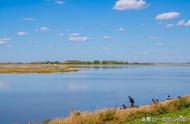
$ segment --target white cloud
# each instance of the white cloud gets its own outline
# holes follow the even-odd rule
[[[33,21],[36,20],[32,17],[24,17],[23,20],[26,21]]]
[[[107,40],[111,39],[111,36],[106,35],[103,37],[106,41]]]
[[[73,41],[86,41],[92,38],[85,36],[83,36],[79,33],[72,33],[68,35],[68,40]]]
[[[176,24],[174,23],[168,24],[167,23],[166,28],[171,28],[175,26],[185,26],[190,27],[190,20],[185,21],[187,20],[182,20],[180,21]]]
[[[168,24],[167,23],[166,28],[171,28],[175,26],[175,24],[171,23],[173,24]]]
[[[113,9],[118,10],[134,10],[132,9],[137,10],[145,8],[146,4],[146,1],[144,0],[117,0],[117,2],[115,4]]]
[[[182,20],[178,22],[177,25],[180,26],[190,26],[190,20],[186,21],[184,20]]]
[[[26,32],[17,32],[17,35],[20,36],[25,36],[29,34]]]
[[[173,19],[181,15],[179,14],[181,13],[175,12],[168,12],[166,13],[162,13],[156,16],[156,20],[166,20]]]
[[[178,22],[177,25],[180,26],[184,25],[185,24],[185,20],[182,20]]]
[[[37,28],[36,32],[43,32],[46,33],[44,32],[49,32],[49,29],[46,27],[42,27],[38,29]]]
[[[64,4],[64,1],[62,0],[55,0],[54,3],[60,5]]]
[[[117,30],[118,32],[122,32],[126,30],[122,27],[119,27]]]
[[[12,40],[9,38],[0,38],[0,45],[4,45],[8,44],[9,40],[10,41]]]

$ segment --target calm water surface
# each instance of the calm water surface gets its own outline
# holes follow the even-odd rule
[[[121,104],[128,104],[128,95],[133,96],[136,100],[136,104],[140,105],[150,103],[152,98],[157,98],[161,100],[165,99],[168,94],[174,97],[181,95],[186,95],[190,94],[190,67],[132,67],[128,68],[106,69],[85,69],[79,72],[66,73],[54,74],[23,74],[19,75],[13,74],[0,74],[0,124],[25,124],[28,120],[37,121],[67,116],[72,110],[88,111],[92,111],[98,109],[112,107],[120,107]]]

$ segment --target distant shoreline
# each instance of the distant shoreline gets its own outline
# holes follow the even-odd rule
[[[140,67],[145,66],[149,67],[156,66],[161,66],[165,67],[170,66],[189,66],[190,68],[190,63],[136,63],[138,62],[132,63],[125,62],[109,61],[100,62],[96,63],[95,61],[91,62],[81,62],[75,61],[77,62],[70,62],[72,63],[66,62],[62,63],[56,62],[52,62],[46,63],[48,62],[34,63],[0,63],[0,74],[21,74],[40,73],[44,74],[49,73],[56,73],[73,72],[80,71],[81,68],[121,68],[136,67]]]
[[[190,65],[190,62],[180,62],[182,63],[178,62],[135,62],[121,61],[107,60],[99,61],[101,60],[88,61],[72,60],[68,60],[66,61],[42,61],[26,62],[0,62],[0,66],[11,65],[17,65],[15,66],[20,65],[78,65],[76,66],[80,65],[84,65],[86,66],[88,65],[93,66],[110,65],[158,65],[156,66],[161,65],[170,65],[168,66],[173,65]]]

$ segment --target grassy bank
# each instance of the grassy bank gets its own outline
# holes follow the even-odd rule
[[[79,71],[79,70],[69,66],[62,65],[58,65],[52,64],[53,65],[47,64],[49,65],[41,64],[6,64],[2,65],[1,63],[0,68],[0,73],[3,74],[16,74],[33,73],[51,73],[68,72]]]
[[[143,106],[138,108],[134,108],[122,109],[123,110],[112,108],[114,109],[99,110],[101,111],[91,112],[73,112],[69,117],[62,119],[57,119],[44,122],[44,124],[140,124],[147,123],[151,124],[153,123],[158,124],[162,124],[166,123],[167,120],[163,121],[162,119],[165,118],[167,119],[172,118],[172,120],[174,120],[178,118],[176,117],[184,116],[186,120],[185,119],[185,123],[189,124],[190,122],[190,96],[185,96],[187,97],[183,97],[180,99],[175,99],[162,102],[150,105]],[[145,122],[141,119],[145,117],[150,117],[155,119],[155,118],[159,119],[155,122]],[[181,120],[174,122],[170,122],[171,124],[175,124],[183,123],[179,121]]]

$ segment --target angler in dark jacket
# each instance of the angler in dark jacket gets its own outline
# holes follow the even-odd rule
[[[134,107],[134,103],[135,103],[134,99],[130,96],[128,96],[130,104],[131,104],[131,107]]]

